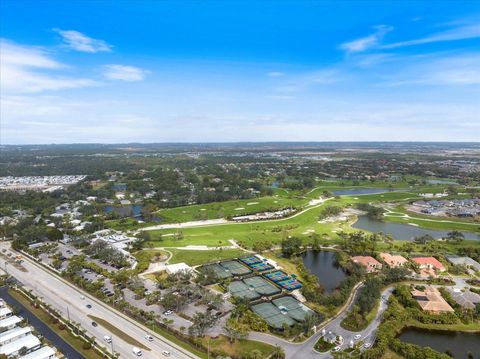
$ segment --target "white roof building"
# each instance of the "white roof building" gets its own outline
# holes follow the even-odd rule
[[[56,353],[54,349],[49,346],[45,346],[28,354],[24,356],[22,356],[18,359],[56,359]]]
[[[28,334],[28,335],[21,338],[13,342],[7,344],[0,347],[0,354],[3,354],[7,356],[16,355],[22,348],[26,348],[27,351],[39,348],[41,344],[40,340],[32,334]]]
[[[0,309],[0,319],[4,319],[12,315],[12,311],[9,308],[3,307],[1,308]]]
[[[191,272],[192,270],[192,268],[186,264],[184,263],[178,263],[176,264],[166,265],[166,270],[168,274],[172,274],[177,273],[182,271]]]
[[[0,331],[11,329],[15,327],[15,326],[23,321],[23,319],[17,316],[11,316],[4,319],[0,320]]]
[[[15,341],[19,338],[23,337],[31,333],[32,332],[32,328],[28,327],[16,327],[14,328],[9,330],[2,333],[0,333],[0,346],[2,346]]]

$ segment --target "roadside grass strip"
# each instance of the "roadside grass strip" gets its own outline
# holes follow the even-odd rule
[[[150,348],[147,347],[115,326],[103,319],[92,315],[88,315],[88,317],[102,326],[114,335],[120,338],[124,341],[131,345],[145,350],[150,351]]]

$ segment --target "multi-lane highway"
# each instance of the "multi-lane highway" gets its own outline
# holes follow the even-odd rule
[[[71,320],[80,323],[83,328],[87,330],[87,334],[97,338],[97,342],[112,350],[112,345],[104,342],[104,335],[112,336],[113,350],[120,354],[120,358],[130,358],[137,357],[132,351],[133,345],[128,343],[123,339],[114,335],[99,324],[95,328],[92,324],[92,319],[87,316],[90,315],[104,319],[132,338],[143,344],[149,350],[143,350],[142,358],[162,358],[164,351],[170,353],[169,357],[183,359],[198,357],[122,314],[74,286],[33,261],[25,259],[23,265],[28,271],[24,272],[11,265],[7,266],[8,273],[24,284],[27,289],[32,289],[35,294],[43,298],[45,302],[61,312],[66,319],[68,315]],[[5,248],[11,252],[9,243],[0,243],[0,250]],[[0,257],[0,267],[5,269],[5,259]],[[151,342],[144,338],[148,334],[155,338]]]

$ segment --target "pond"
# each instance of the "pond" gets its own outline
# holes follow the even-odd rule
[[[429,347],[439,352],[444,353],[447,349],[452,353],[455,359],[467,359],[469,352],[473,354],[475,359],[480,358],[480,333],[479,333],[444,331],[436,331],[424,330],[413,328],[408,328],[401,333],[399,339],[405,342],[418,345],[424,347]]]
[[[134,204],[132,205],[113,206],[109,205],[104,207],[104,211],[107,213],[115,212],[121,218],[128,218],[126,217],[134,218],[141,221],[144,221],[141,210],[145,207],[141,204]],[[153,222],[160,222],[160,218],[154,217]]]
[[[416,237],[428,234],[437,239],[445,237],[448,234],[449,230],[435,230],[414,226],[407,224],[383,221],[376,220],[364,215],[358,217],[358,219],[352,226],[353,228],[365,230],[378,233],[379,232],[392,235],[395,240],[412,240]],[[463,232],[466,240],[480,240],[480,233],[467,232]]]
[[[348,189],[336,190],[332,192],[334,196],[349,195],[349,196],[356,195],[367,195],[384,193],[391,192],[397,192],[406,191],[406,189],[398,189],[390,190],[387,188],[352,188]]]
[[[326,293],[330,293],[338,287],[347,276],[344,270],[336,263],[335,252],[333,251],[316,251],[310,250],[303,253],[302,256],[303,263],[310,272],[317,277],[319,282],[324,288]]]

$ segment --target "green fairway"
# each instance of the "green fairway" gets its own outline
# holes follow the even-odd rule
[[[161,210],[156,213],[162,218],[162,223],[177,223],[209,219],[224,218],[267,211],[273,211],[291,207],[297,208],[302,206],[309,201],[304,198],[284,193],[280,195],[273,196],[231,201],[208,203],[209,204],[194,205]]]

